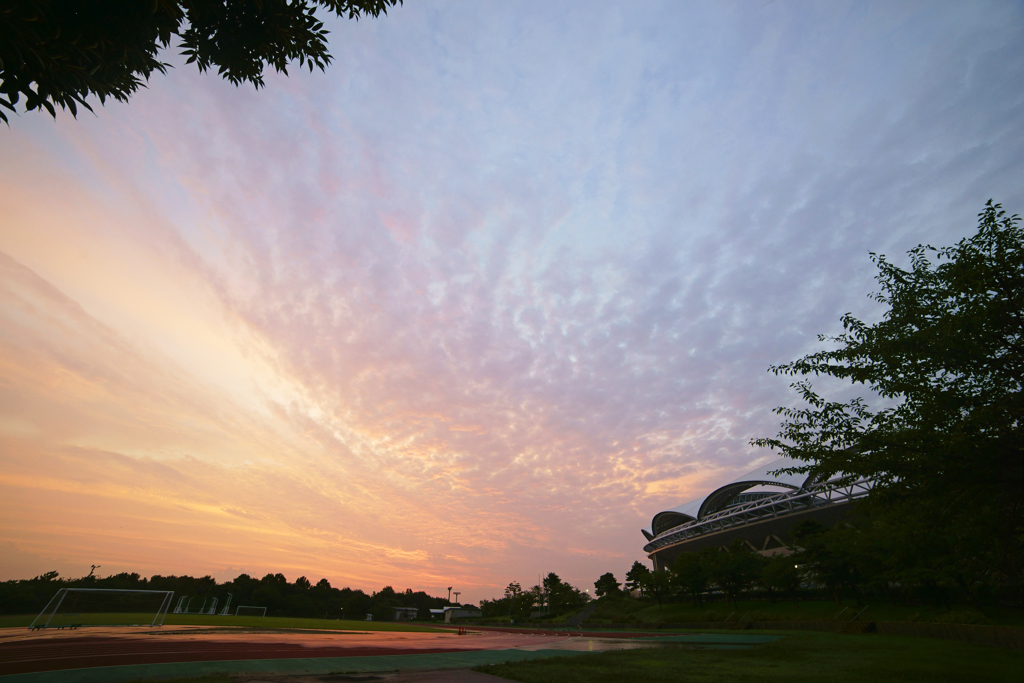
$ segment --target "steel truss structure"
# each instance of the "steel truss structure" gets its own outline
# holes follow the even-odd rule
[[[730,507],[669,529],[654,537],[644,548],[645,553],[651,554],[670,546],[684,542],[696,537],[756,522],[827,506],[845,504],[867,496],[873,485],[873,480],[862,478],[851,482],[831,481],[808,486],[797,490],[780,493]]]

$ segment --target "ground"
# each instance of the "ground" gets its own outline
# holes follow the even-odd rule
[[[435,681],[472,682],[502,678],[527,682],[560,681],[707,681],[795,682],[828,680],[840,683],[863,681],[1015,681],[1024,679],[1024,654],[1018,649],[990,647],[936,639],[789,631],[759,632],[743,629],[716,632],[651,630],[505,629],[470,628],[468,632],[393,624],[391,630],[302,629],[270,627],[270,620],[261,620],[262,628],[194,625],[157,628],[95,628],[31,631],[23,627],[0,629],[0,683],[121,683],[175,678],[197,683],[331,683],[360,680],[386,680],[402,683]],[[370,623],[347,622],[356,628]]]

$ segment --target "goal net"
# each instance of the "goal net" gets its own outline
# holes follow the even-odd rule
[[[59,590],[32,623],[29,629],[54,628],[73,628],[93,626],[157,626],[162,625],[173,596],[173,591],[66,588]]]
[[[267,607],[255,606],[239,606],[236,611],[236,616],[258,616],[263,617],[265,615]]]

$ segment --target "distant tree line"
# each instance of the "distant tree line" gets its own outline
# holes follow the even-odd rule
[[[181,596],[192,596],[191,611],[195,612],[204,600],[219,599],[219,609],[224,608],[229,592],[232,596],[231,614],[240,605],[265,606],[267,616],[361,619],[371,613],[376,621],[393,619],[393,607],[415,607],[419,609],[418,619],[430,619],[429,609],[438,609],[450,604],[446,599],[407,589],[401,592],[387,586],[369,595],[358,589],[332,587],[328,579],[321,579],[315,584],[303,576],[290,583],[282,573],[267,574],[260,580],[243,573],[231,581],[219,583],[212,577],[172,576],[155,575],[147,579],[136,573],[122,573],[102,578],[91,576],[75,579],[62,579],[55,570],[28,580],[12,580],[0,583],[0,614],[34,614],[42,610],[60,588],[98,588],[175,591],[174,605]]]
[[[518,582],[511,582],[505,590],[503,597],[490,600],[481,600],[480,605],[484,618],[502,617],[527,618],[538,612],[544,613],[537,618],[562,616],[577,611],[586,605],[592,599],[588,593],[565,582],[556,574],[552,572],[542,579],[541,583],[525,591]]]

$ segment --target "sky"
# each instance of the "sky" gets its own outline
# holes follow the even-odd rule
[[[172,67],[125,103],[109,102],[77,117],[25,112],[0,129],[0,581],[55,571],[69,577],[122,572],[233,576],[277,572],[372,591],[388,585],[442,595],[453,585],[467,603],[498,596],[511,580],[530,586],[550,571],[582,589],[645,558],[641,531],[655,513],[689,501],[778,456],[748,443],[779,431],[774,407],[799,404],[789,382],[766,369],[823,347],[816,335],[837,333],[843,313],[878,320],[872,251],[905,265],[907,250],[922,242],[945,246],[973,233],[988,198],[1024,214],[1024,6],[1019,2],[441,2],[410,0],[378,20],[325,18],[334,62],[325,72],[267,73],[266,88],[236,87],[166,51]],[[853,397],[864,389],[818,383],[828,397]]]

